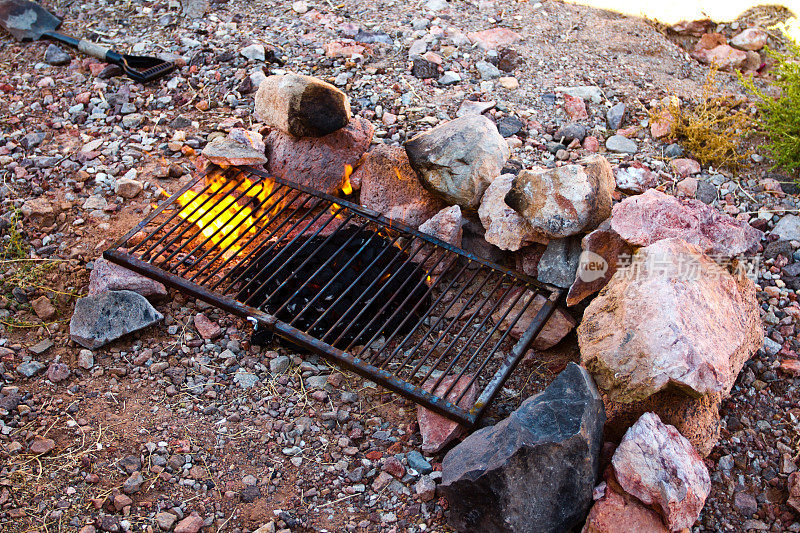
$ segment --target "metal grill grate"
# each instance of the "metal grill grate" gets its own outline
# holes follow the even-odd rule
[[[245,318],[251,322],[360,374],[447,417],[470,426],[477,422],[555,309],[560,292],[523,275],[487,261],[351,203],[269,175],[255,168],[216,170],[192,180],[104,253],[105,258]]]

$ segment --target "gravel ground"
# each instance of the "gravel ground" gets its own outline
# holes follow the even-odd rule
[[[248,323],[175,293],[158,305],[165,322],[91,354],[68,341],[67,325],[75,299],[85,293],[92,260],[150,211],[163,191],[177,191],[210,133],[252,123],[252,82],[263,72],[296,71],[329,80],[350,94],[354,111],[374,122],[377,141],[397,143],[455,114],[465,99],[497,102],[489,113],[498,123],[518,117],[524,128],[512,138],[512,159],[527,167],[581,156],[581,148],[553,154],[546,149],[555,129],[569,119],[555,87],[589,85],[601,88],[599,102],[589,102],[586,124],[599,139],[607,137],[606,109],[621,101],[628,107],[624,124],[639,145],[635,156],[607,154],[612,163],[635,158],[658,173],[663,191],[673,192],[678,179],[663,161],[664,144],[650,138],[647,117],[653,101],[672,94],[691,99],[699,94],[707,72],[655,25],[611,13],[552,2],[294,2],[213,2],[208,15],[194,20],[182,17],[178,3],[141,1],[47,2],[47,6],[65,20],[62,30],[139,54],[160,54],[186,63],[173,77],[144,88],[79,55],[64,67],[45,64],[46,43],[15,44],[5,33],[0,41],[0,146],[3,248],[0,306],[0,368],[5,384],[0,402],[0,528],[4,531],[110,531],[208,527],[213,530],[368,531],[446,531],[446,503],[431,492],[442,456],[421,458],[414,406],[323,361],[278,347],[250,347]],[[796,292],[782,271],[786,258],[766,259],[759,280],[769,342],[746,366],[723,410],[723,437],[708,460],[714,487],[696,529],[704,531],[800,531],[796,513],[786,505],[788,474],[797,469],[799,408],[796,375],[778,369],[782,360],[796,360]],[[796,212],[798,187],[779,174],[784,193],[765,182],[769,163],[758,156],[737,176],[704,170],[706,202],[769,228],[786,212]],[[523,363],[498,401],[493,418],[507,413],[578,356],[573,334],[554,351]],[[433,51],[461,81],[448,86],[412,76],[408,50]],[[511,28],[524,38],[511,46],[517,54],[496,56],[468,43],[466,33],[500,26]],[[222,336],[210,342],[199,337],[192,324],[198,312],[222,327]],[[117,195],[113,184],[123,176],[143,182],[144,190],[132,199]],[[285,65],[244,58],[239,51],[260,42]],[[361,47],[362,57],[326,57],[336,42]],[[498,79],[480,60],[507,66],[520,85]],[[55,308],[52,314],[30,305],[43,295]],[[800,261],[795,241],[783,256]],[[721,73],[723,85],[736,92],[733,78]]]

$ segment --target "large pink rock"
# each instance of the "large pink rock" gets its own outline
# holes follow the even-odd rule
[[[672,426],[662,423],[657,415],[647,412],[629,429],[612,457],[612,466],[619,485],[628,493],[647,505],[652,506],[660,512],[668,528],[673,531],[691,527],[698,518],[711,487],[708,470],[700,457],[688,441]]]
[[[369,121],[361,117],[356,117],[349,122],[347,126],[325,136],[297,138],[276,129],[271,131],[265,140],[268,157],[267,169],[273,175],[290,181],[311,187],[325,193],[334,194],[342,188],[345,178],[346,164],[354,167],[370,145],[375,130]]]
[[[168,293],[164,285],[102,258],[98,258],[94,263],[94,267],[90,274],[88,295],[92,296],[107,291],[130,290],[150,299],[157,299],[166,297]]]
[[[611,227],[610,221],[606,220],[596,229],[584,237],[581,242],[582,253],[580,259],[575,281],[570,287],[566,299],[567,306],[575,305],[587,297],[601,290],[608,282],[617,270],[621,257],[630,257],[634,248],[624,241]]]
[[[696,199],[679,199],[651,188],[643,194],[627,198],[613,207],[611,226],[625,241],[637,246],[646,246],[662,239],[677,237],[697,246],[707,254],[731,257],[742,254],[755,247],[763,236],[762,232],[743,222],[721,213]]]
[[[664,239],[637,251],[629,268],[618,270],[598,296],[588,305],[578,330],[581,362],[593,375],[599,387],[610,400],[627,403],[643,400],[662,390],[676,388],[692,396],[729,392],[741,368],[764,341],[754,284],[741,273],[735,277],[704,255],[699,248],[680,239]]]
[[[478,212],[482,224],[486,231],[484,237],[486,241],[504,250],[516,251],[530,243],[546,243],[548,239],[534,230],[526,220],[517,212],[506,204],[505,198],[512,186],[514,179],[514,174],[503,174],[495,179],[484,192]]]
[[[592,230],[610,215],[612,199],[611,194],[615,187],[613,172],[607,160],[600,155],[593,155],[581,160],[580,165],[574,164],[549,169],[523,170],[515,178],[511,189],[505,198],[507,204],[525,218],[534,230],[553,240]]]
[[[516,288],[511,290],[505,298],[505,302],[499,306],[497,311],[493,314],[492,319],[496,322],[502,319],[501,328],[505,330],[511,327],[510,335],[518,340],[525,332],[546,300],[542,295],[536,294],[532,303],[525,309],[525,306],[533,294],[526,291],[525,295],[519,296],[521,289]],[[537,350],[545,350],[554,346],[564,338],[576,325],[575,319],[566,311],[559,307],[553,313],[539,333],[531,347]],[[512,309],[503,320],[506,308],[514,302]],[[524,308],[525,310],[519,320],[512,326],[512,324],[517,316]]]
[[[352,175],[350,179],[354,188],[360,188],[360,202],[363,206],[373,210],[391,219],[416,227],[432,217],[447,205],[425,189],[420,183],[415,172],[411,167],[404,148],[379,143],[366,154],[363,162]]]
[[[587,518],[581,533],[618,533],[624,531],[640,533],[669,533],[669,529],[665,526],[659,514],[622,490],[614,481],[610,480],[607,485],[604,496],[594,504]]]
[[[417,407],[417,418],[423,442],[422,450],[429,454],[438,453],[448,444],[465,433],[465,428],[456,422],[423,407]],[[462,408],[467,410],[471,409],[476,399],[477,389],[474,383],[467,389],[474,375],[468,374],[460,378],[448,395],[448,399],[455,401],[466,388],[466,391],[457,405]],[[421,386],[424,390],[441,397],[455,380],[456,376],[445,376],[440,384],[434,389],[438,377],[431,377]]]

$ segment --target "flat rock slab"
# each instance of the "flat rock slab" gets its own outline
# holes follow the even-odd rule
[[[441,489],[449,504],[449,523],[459,532],[489,532],[498,533],[545,532],[562,533],[579,524],[588,511],[598,470],[604,418],[602,399],[589,374],[572,362],[543,392],[529,398],[506,419],[493,426],[482,429],[471,435],[447,454],[443,460]]]
[[[94,261],[94,267],[90,274],[88,295],[93,296],[108,291],[129,290],[137,293],[152,300],[166,297],[168,293],[164,285],[121,266],[100,258]]]
[[[247,144],[244,144],[228,137],[218,137],[205,146],[201,154],[209,160],[209,161],[225,168],[229,166],[246,166],[250,165],[254,166],[263,164],[267,162],[264,152],[258,150]]]
[[[81,346],[90,349],[95,349],[103,346],[129,333],[145,328],[162,320],[164,316],[150,304],[145,297],[132,291],[124,290],[120,291],[110,291],[83,298],[77,300],[74,313],[70,322],[70,338]]]
[[[423,440],[422,450],[429,454],[437,453],[454,440],[464,434],[465,430],[460,424],[423,407],[417,407],[417,418]],[[467,410],[471,409],[474,403],[477,392],[476,386],[473,382],[465,393],[464,389],[472,382],[473,375],[465,375],[454,385],[455,376],[446,376],[434,390],[438,377],[431,377],[423,384],[423,389],[441,397],[453,385],[448,397],[452,402],[464,393],[458,403],[458,406]]]

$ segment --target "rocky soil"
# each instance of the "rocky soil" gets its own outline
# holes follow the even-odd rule
[[[615,166],[618,202],[626,190],[656,186],[667,194],[690,197],[765,231],[757,291],[767,338],[755,357],[746,363],[722,409],[721,439],[705,460],[712,487],[694,531],[799,531],[800,406],[796,330],[800,253],[799,187],[786,175],[773,173],[758,148],[736,175],[681,158],[681,148],[653,137],[648,113],[665,95],[693,99],[701,93],[707,70],[661,27],[612,13],[553,2],[384,1],[211,2],[207,14],[193,19],[176,1],[46,2],[46,6],[65,20],[62,30],[134,53],[160,55],[183,65],[173,76],[146,87],[130,82],[111,66],[40,43],[14,43],[6,33],[0,39],[0,223],[2,233],[0,333],[0,529],[7,531],[243,531],[451,531],[445,519],[448,503],[438,488],[444,454],[423,455],[414,405],[319,359],[276,346],[250,346],[250,324],[164,287],[147,288],[163,322],[91,352],[70,341],[67,326],[77,299],[90,293],[89,275],[101,253],[151,211],[155,202],[182,186],[205,145],[236,127],[254,125],[254,91],[267,74],[293,71],[327,80],[349,94],[353,113],[374,126],[374,141],[398,146],[415,134],[479,108],[494,121],[510,149],[509,170],[555,165],[599,151]],[[580,358],[574,334],[552,350],[523,362],[489,414],[496,422]],[[740,92],[733,75],[720,73],[722,90]],[[582,131],[558,131],[577,118]],[[739,27],[717,28],[731,38]],[[572,312],[580,320],[585,303]]]

